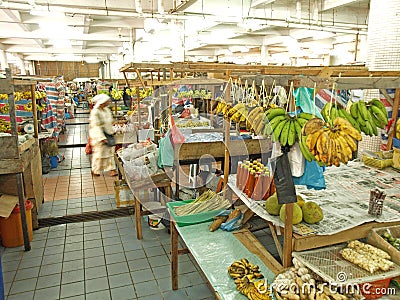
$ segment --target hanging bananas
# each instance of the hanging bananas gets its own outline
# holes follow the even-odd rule
[[[316,122],[314,119],[308,121],[312,124],[305,124],[301,137],[300,148],[306,159],[310,161],[314,159],[317,161],[329,166],[333,165],[338,166],[342,163],[347,163],[352,157],[353,152],[357,149],[357,145],[356,141],[361,141],[361,135],[359,131],[353,127],[349,121],[341,117],[336,117],[333,121],[332,127],[329,123]]]
[[[10,122],[0,119],[0,132],[10,132],[11,130],[11,126]]]
[[[347,120],[357,130],[364,133],[369,136],[378,135],[378,128],[384,128],[388,123],[388,115],[385,107],[379,99],[375,98],[368,102],[366,102],[361,100],[353,103],[350,101],[346,109],[343,108],[329,102],[325,105],[321,111],[321,113],[325,121],[331,125],[337,117],[341,117]]]
[[[229,109],[228,116],[231,120],[232,121],[238,123],[246,121],[248,116],[248,111],[246,107],[245,103],[239,103]]]

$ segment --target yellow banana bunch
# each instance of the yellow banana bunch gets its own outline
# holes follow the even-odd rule
[[[225,100],[221,98],[220,98],[216,99],[216,101],[217,105],[215,109],[215,114],[217,114],[222,113],[224,109],[227,104]]]
[[[0,94],[0,100],[8,100],[8,95],[6,94]]]
[[[46,97],[46,93],[41,91],[35,91],[35,99],[41,99]]]
[[[245,104],[243,103],[239,103],[237,104],[229,110],[228,115],[232,121],[238,123],[246,121],[246,120],[248,116],[248,112]]]
[[[11,131],[11,127],[10,122],[8,122],[4,120],[0,119],[0,132],[9,132]]]
[[[341,117],[336,117],[333,121],[332,126],[327,123],[319,122],[312,119],[309,124],[305,124],[302,134],[305,138],[301,137],[303,143],[299,146],[308,161],[314,159],[328,166],[334,165],[338,166],[342,163],[346,163],[352,159],[352,154],[357,149],[357,145],[356,141],[361,141],[361,135],[359,131],[353,127],[349,121]]]
[[[259,266],[250,263],[247,259],[243,258],[240,260],[236,261],[228,267],[228,272],[231,278],[234,278],[237,290],[247,297],[248,299],[261,300],[268,300],[272,299],[270,294],[270,290],[264,279],[261,278],[265,277],[259,272]]]
[[[112,89],[111,92],[111,97],[116,100],[118,100],[122,99],[123,93],[123,91],[114,89]]]
[[[0,113],[5,114],[9,114],[9,107],[8,103],[3,104],[5,105],[0,106]]]
[[[30,102],[24,105],[24,110],[27,111],[32,111],[32,102]]]

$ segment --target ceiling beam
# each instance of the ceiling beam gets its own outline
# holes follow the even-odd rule
[[[325,10],[333,9],[337,7],[349,4],[355,2],[357,2],[357,0],[324,0],[322,4],[322,11],[327,11]]]
[[[30,28],[26,25],[27,24],[22,23],[21,17],[19,12],[17,11],[12,10],[8,9],[3,9],[4,13],[14,22],[18,24],[25,32],[31,32]],[[42,48],[44,48],[44,45],[41,39],[34,38],[33,40]]]
[[[257,1],[253,1],[251,2],[251,6],[252,8],[257,7],[263,5],[265,5],[275,2],[275,0],[255,0]]]

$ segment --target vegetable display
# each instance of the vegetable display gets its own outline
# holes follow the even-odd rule
[[[384,271],[388,271],[395,264],[389,259],[391,259],[390,255],[384,251],[373,246],[368,244],[363,243],[359,241],[355,240],[349,242],[347,248],[342,249],[341,252],[342,257],[348,261],[355,264],[360,267],[366,270],[372,274],[380,270]]]
[[[230,206],[232,204],[228,200],[223,198],[220,194],[216,194],[214,191],[208,190],[192,202],[181,206],[174,207],[175,214],[178,216],[190,215],[208,211],[211,211],[220,209],[224,209]]]
[[[400,238],[397,238],[393,237],[393,236],[389,230],[388,230],[382,234],[382,237],[394,247],[398,250],[400,251]]]

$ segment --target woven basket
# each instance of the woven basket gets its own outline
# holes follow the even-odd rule
[[[394,165],[393,164],[393,152],[385,151],[386,152],[380,151],[376,152],[373,153],[380,157],[379,158],[373,157],[364,152],[362,155],[362,159],[365,165],[371,166],[380,169]]]
[[[358,144],[357,158],[361,159],[362,157],[363,151],[367,150],[373,152],[377,152],[382,149],[381,148],[382,142],[381,133],[381,129],[378,129],[378,135],[376,136],[371,136],[373,137],[363,134],[365,133],[361,133],[362,139]]]

